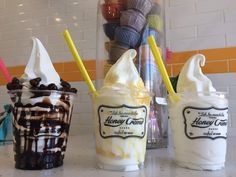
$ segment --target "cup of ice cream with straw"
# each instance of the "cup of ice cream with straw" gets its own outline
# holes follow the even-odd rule
[[[154,40],[153,37],[149,37],[148,41],[154,56],[161,72],[169,93],[169,99],[168,103],[169,115],[171,126],[176,163],[181,166],[186,168],[198,170],[218,170],[224,168],[225,163],[227,130],[228,114],[228,101],[225,93],[217,92],[213,86],[209,78],[203,74],[200,66],[204,66],[205,62],[205,58],[203,55],[199,54],[192,57],[186,62],[182,69],[178,78],[177,87],[177,93],[174,92],[166,72]]]
[[[147,127],[147,120],[149,112],[150,102],[150,94],[147,92],[135,66],[133,60],[136,55],[136,50],[129,50],[121,56],[121,57],[110,69],[105,77],[103,86],[100,90],[96,91],[86,71],[70,36],[68,31],[64,32],[66,40],[77,63],[92,93],[94,116],[94,126],[96,142],[96,147],[97,163],[99,168],[107,170],[126,171],[133,171],[138,170],[143,167],[146,149]]]

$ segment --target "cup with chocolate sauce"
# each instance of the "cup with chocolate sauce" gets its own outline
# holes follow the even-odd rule
[[[77,93],[77,89],[71,87],[69,83],[61,79],[59,75],[56,71],[46,50],[38,38],[33,38],[33,47],[29,61],[25,68],[24,73],[19,79],[13,78],[11,82],[6,85],[13,104],[13,135],[15,167],[19,169],[31,170],[48,169],[61,166],[64,158],[67,145],[68,138],[73,106],[73,102]]]
[[[42,169],[48,169],[61,166],[64,158],[67,145],[68,138],[73,106],[73,102],[75,98],[77,90],[71,87],[69,83],[61,80],[61,88],[57,88],[56,84],[50,84],[47,86],[40,84],[40,78],[36,78],[30,81],[32,88],[29,90],[25,89],[20,80],[14,78],[7,86],[13,105],[13,131],[15,167],[19,169],[35,170]]]

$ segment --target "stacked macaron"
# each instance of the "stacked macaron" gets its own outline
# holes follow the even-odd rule
[[[106,0],[104,6],[108,3],[111,7],[111,4],[123,4],[123,9],[119,7],[120,11],[119,15],[114,15],[113,19],[105,17],[104,12],[103,14],[104,18],[109,22],[103,25],[105,34],[110,40],[110,44],[106,43],[106,47],[109,54],[109,58],[108,62],[113,65],[123,53],[127,50],[131,48],[136,49],[140,46],[142,40],[143,32],[147,23],[147,19],[146,17],[152,8],[152,0],[128,0],[124,1],[120,0]],[[118,6],[121,7],[121,5]]]
[[[146,86],[150,86],[150,90],[152,88],[151,85],[153,86],[154,85],[158,87],[161,85],[162,80],[159,73],[154,61],[154,57],[153,56],[150,48],[148,44],[148,36],[152,35],[155,39],[157,44],[162,54],[161,48],[160,47],[163,43],[162,39],[164,39],[163,29],[162,14],[160,0],[153,0],[152,5],[150,12],[146,15],[147,24],[144,30],[143,31],[142,37],[141,44],[138,51],[138,55],[139,59],[137,64],[140,68],[140,73],[141,77],[144,81]],[[159,96],[163,96],[161,94],[161,89],[156,89],[155,93]],[[155,75],[155,80],[154,78]]]
[[[126,1],[128,0],[103,0],[105,1],[101,6],[102,15],[107,22],[103,24],[103,29],[105,34],[109,39],[111,41],[106,42],[105,45],[106,50],[110,53],[110,49],[112,48],[114,39],[115,37],[115,32],[116,28],[120,26],[120,18],[122,11],[124,11],[126,8],[127,3]],[[112,63],[110,60],[108,61],[111,63]]]
[[[139,52],[143,54],[140,54],[141,57],[142,55],[141,59],[146,61],[148,57],[149,59],[152,58],[152,54],[150,53],[146,56],[143,55],[147,54],[146,50],[150,50],[147,39],[149,35],[153,35],[155,39],[158,46],[160,47],[161,43],[161,39],[163,39],[164,38],[163,33],[163,22],[161,16],[161,9],[160,0],[153,0],[152,5],[150,12],[146,15],[147,24],[146,28],[143,31],[142,40]]]
[[[105,0],[105,4],[104,2],[101,6],[101,9],[103,17],[107,20],[108,23],[119,23],[119,21],[121,14],[121,13],[124,9],[125,11],[126,5],[124,0]]]
[[[160,13],[162,13],[161,9],[161,5],[159,1],[160,0],[154,0],[151,11],[149,13],[147,16],[147,22],[149,27],[154,30],[158,32],[159,33],[163,32],[163,23],[161,15],[163,15]]]
[[[105,19],[108,22],[104,24],[103,25],[104,33],[105,33],[107,37],[111,40],[114,40],[115,30],[119,25],[119,23],[122,10],[123,12],[126,8],[126,5],[124,0],[105,0],[105,3],[102,4],[101,7],[102,14]]]

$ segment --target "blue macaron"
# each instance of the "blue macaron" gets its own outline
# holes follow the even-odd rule
[[[115,33],[115,29],[119,26],[119,23],[115,23],[109,22],[111,23],[107,23],[103,24],[103,28],[104,32],[106,35],[110,40],[114,40]]]
[[[115,31],[115,40],[116,44],[117,44],[125,48],[136,48],[140,42],[140,33],[139,33],[135,30],[133,28],[125,26],[119,26],[121,27],[117,27]]]

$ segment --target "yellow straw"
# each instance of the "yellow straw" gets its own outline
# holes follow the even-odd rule
[[[161,74],[164,82],[168,91],[175,101],[178,101],[179,99],[179,97],[175,92],[170,81],[169,77],[164,64],[159,50],[155,41],[154,37],[151,34],[148,38],[148,42],[152,52],[155,59],[156,64],[157,64]]]
[[[74,58],[80,71],[82,74],[89,88],[95,96],[96,94],[97,96],[97,92],[87,72],[86,68],[85,68],[76,48],[68,30],[65,30],[64,33],[64,37],[67,43]]]

